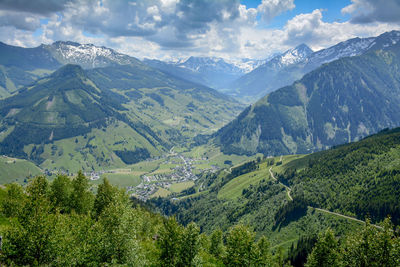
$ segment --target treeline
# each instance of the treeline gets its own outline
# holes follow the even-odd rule
[[[396,225],[400,223],[400,171],[397,162],[400,149],[400,135],[399,128],[391,131],[385,131],[356,143],[340,146],[330,150],[313,154],[300,160],[278,177],[280,181],[291,186],[294,197],[302,199],[308,205],[338,211],[345,214],[354,215],[361,219],[369,216],[373,222],[381,221],[389,214]],[[305,168],[297,171],[296,167],[303,164]]]
[[[189,223],[185,228],[172,217],[168,219],[135,205],[124,192],[111,185],[106,179],[98,186],[96,194],[92,193],[88,180],[81,172],[73,179],[59,174],[53,182],[49,182],[44,176],[33,178],[25,189],[17,184],[10,184],[0,190],[1,210],[3,221],[2,227],[3,243],[1,255],[1,263],[9,265],[88,266],[108,265],[143,266],[283,266],[283,253],[271,255],[268,240],[263,236],[256,242],[254,232],[242,225],[233,226],[224,235],[220,229],[215,231],[209,236],[200,233],[200,228],[194,223]]]
[[[332,267],[341,266],[367,266],[371,267],[392,266],[400,266],[400,239],[398,231],[394,231],[393,226],[389,219],[385,219],[383,229],[378,229],[372,225],[368,221],[362,231],[350,234],[339,239],[335,237],[334,232],[330,229],[319,234],[318,239],[311,253],[307,258],[306,267],[319,267],[328,266]]]
[[[0,191],[3,244],[0,259],[2,264],[9,266],[24,265],[68,266],[72,265],[89,266],[116,266],[120,265],[127,266],[291,266],[302,266],[306,260],[306,266],[400,266],[400,243],[399,232],[394,230],[388,218],[381,230],[367,223],[363,231],[336,238],[333,231],[329,230],[319,235],[318,240],[314,247],[315,239],[300,239],[296,247],[292,247],[287,256],[282,249],[276,249],[274,255],[266,236],[260,236],[257,240],[255,232],[239,223],[229,228],[224,232],[217,228],[209,235],[202,233],[197,225],[192,222],[185,227],[179,224],[173,217],[165,218],[137,205],[138,201],[131,201],[123,191],[110,185],[106,178],[98,187],[96,194],[92,193],[88,180],[81,172],[73,179],[59,174],[51,184],[44,176],[36,177],[24,188],[17,184],[10,184]]]

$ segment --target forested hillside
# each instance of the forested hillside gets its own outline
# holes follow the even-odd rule
[[[65,65],[50,75],[39,80],[27,87],[20,89],[12,96],[0,101],[0,150],[2,154],[31,160],[44,169],[71,171],[86,170],[98,170],[102,168],[118,168],[160,155],[175,145],[190,143],[192,138],[198,134],[212,133],[227,122],[241,110],[242,105],[231,98],[219,93],[212,89],[174,78],[141,64],[136,64],[83,70],[79,65]]]
[[[293,198],[315,207],[321,207],[346,214],[355,215],[360,218],[370,217],[374,223],[382,220],[390,214],[395,224],[400,224],[400,163],[399,159],[400,147],[400,128],[392,130],[387,130],[358,142],[341,146],[327,151],[316,153],[289,164],[284,172],[276,177],[281,181],[291,186]],[[299,164],[305,167],[298,170]]]
[[[10,184],[0,190],[0,204],[1,217],[0,232],[3,236],[2,251],[0,255],[0,262],[7,265],[30,265],[49,266],[72,265],[95,266],[100,265],[127,266],[284,266],[295,259],[304,261],[304,256],[292,250],[290,255],[294,258],[287,257],[282,249],[273,249],[265,236],[255,238],[255,233],[247,227],[239,224],[232,227],[225,233],[216,228],[210,235],[203,234],[195,223],[190,223],[185,227],[178,224],[174,218],[167,218],[157,215],[130,201],[124,192],[110,185],[107,180],[98,186],[96,195],[92,193],[86,177],[79,173],[74,179],[60,175],[51,183],[42,176],[34,177],[25,189],[16,184]],[[362,261],[372,266],[398,266],[399,262],[398,258],[400,239],[394,236],[391,225],[387,220],[384,229],[380,230],[367,224],[363,231],[353,233],[342,238],[339,244],[331,230],[320,234],[317,242],[307,261],[308,266],[355,266]]]
[[[391,46],[368,52],[360,56],[343,58],[324,65],[317,69],[305,75],[301,80],[267,95],[241,113],[237,118],[216,133],[216,140],[224,153],[251,154],[258,152],[268,155],[274,155],[300,153],[307,153],[328,148],[334,145],[354,141],[388,127],[396,127],[400,125],[400,121],[397,115],[400,111],[400,100],[399,96],[400,88],[399,78],[400,52],[400,43],[395,43]]]
[[[110,185],[107,180],[98,186],[96,195],[92,193],[87,178],[80,173],[73,179],[60,175],[50,184],[43,175],[32,179],[26,188],[11,183],[4,189],[0,189],[1,219],[0,233],[4,236],[0,262],[7,265],[63,266],[68,265],[93,266],[103,265],[122,266],[240,266],[282,266],[283,254],[271,255],[269,243],[264,236],[256,241],[253,232],[243,225],[234,226],[224,235],[219,229],[209,236],[200,233],[199,227],[192,222],[185,227],[178,224],[174,218],[165,218],[155,214],[131,202],[124,192]]]
[[[185,224],[193,220],[206,232],[211,232],[218,227],[225,231],[231,226],[239,223],[251,225],[257,233],[267,235],[273,247],[282,245],[287,247],[301,237],[313,238],[323,229],[334,229],[337,235],[346,235],[352,231],[359,231],[363,220],[369,218],[373,224],[379,224],[389,215],[394,224],[399,225],[400,206],[399,195],[400,195],[399,178],[400,128],[386,130],[357,142],[339,146],[329,150],[305,156],[291,156],[260,159],[231,169],[230,173],[223,171],[217,174],[208,174],[199,179],[194,187],[179,195],[172,196],[170,201],[158,199],[153,201],[165,214],[177,216],[177,220]],[[373,228],[382,229],[378,226],[374,225]]]

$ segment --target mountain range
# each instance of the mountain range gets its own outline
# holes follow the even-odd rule
[[[332,146],[356,140],[387,127],[395,127],[400,125],[400,121],[398,115],[400,111],[400,82],[398,78],[400,74],[400,43],[396,41],[400,36],[399,31],[384,34],[370,42],[368,50],[360,56],[346,57],[327,63],[307,74],[303,78],[289,86],[284,87],[267,95],[246,109],[233,121],[217,132],[215,136],[224,153],[252,154],[260,152],[266,155],[305,153],[328,148]],[[315,62],[310,59],[306,66]]]
[[[138,160],[158,155],[176,144],[190,144],[195,136],[213,134],[213,141],[221,147],[222,152],[251,155],[258,152],[268,155],[296,153],[307,153],[358,139],[384,128],[398,126],[400,122],[397,117],[400,107],[398,74],[400,32],[392,31],[376,37],[362,39],[355,38],[320,51],[314,52],[303,44],[263,62],[245,60],[231,64],[220,58],[191,58],[173,63],[150,60],[141,61],[108,48],[70,42],[58,42],[33,48],[23,48],[0,44],[0,84],[3,97],[10,96],[0,102],[1,153],[33,160],[43,167],[56,168],[61,166],[74,169],[83,161],[87,164],[84,168],[98,168],[102,166],[122,166]],[[242,112],[237,118],[231,121],[244,107],[235,100],[204,85],[207,77],[239,76],[245,73],[245,64],[263,64],[240,79],[268,72],[267,76],[257,78],[257,82],[266,83],[273,78],[276,84],[289,81],[311,69],[301,80],[268,94]],[[263,90],[255,92],[256,88],[248,85],[246,93],[262,94]],[[69,157],[74,167],[63,166]],[[112,144],[105,141],[111,134],[115,140]],[[61,147],[68,153],[57,151]],[[75,154],[81,155],[71,160]]]
[[[281,54],[276,56],[257,68],[239,78],[229,85],[229,92],[241,98],[246,98],[250,103],[258,99],[264,95],[280,88],[291,84],[307,73],[325,64],[340,58],[360,55],[369,50],[377,49],[392,45],[392,44],[400,41],[400,34],[397,30],[383,34],[377,37],[361,38],[354,38],[337,44],[331,47],[314,52],[304,44],[300,45]]]
[[[1,153],[34,161],[43,168],[76,171],[82,168],[86,170],[108,167],[121,167],[159,154],[177,144],[190,144],[190,139],[199,134],[210,134],[228,122],[242,110],[243,106],[232,98],[205,86],[174,77],[151,67],[134,58],[117,53],[108,48],[65,42],[57,42],[49,46],[44,45],[31,49],[21,48],[3,45],[2,53],[8,55],[8,59],[2,58],[3,67],[12,70],[18,69],[22,74],[37,73],[41,70],[40,75],[32,76],[25,86],[10,92],[3,88],[10,96],[0,101]],[[15,77],[16,82],[23,75]],[[23,61],[24,56],[31,60]],[[87,67],[86,71],[81,66]]]
[[[49,45],[43,45],[33,48],[26,48],[11,46],[0,42],[0,97],[5,97],[22,87],[31,84],[37,79],[46,76],[63,65],[68,64],[77,64],[85,68],[90,68],[103,67],[118,64],[141,64],[138,59],[119,53],[109,48],[95,46],[91,44],[80,44],[73,42],[63,42],[59,41]]]
[[[167,62],[151,59],[145,59],[144,62],[145,63],[164,72],[193,82],[200,83],[223,92],[227,91],[228,85],[246,73],[252,70],[265,62],[265,60],[253,60],[249,59],[235,60],[228,62],[222,58],[210,57],[196,57],[192,56],[186,59],[174,62]]]

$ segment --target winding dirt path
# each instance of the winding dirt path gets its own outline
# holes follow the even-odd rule
[[[287,192],[287,195],[291,202],[292,200],[293,202],[293,197],[292,199],[290,192],[291,194],[291,188],[278,181],[275,177],[272,171],[272,167],[270,167],[269,171],[271,178],[277,182],[281,185],[286,188]]]
[[[338,213],[323,209],[319,208],[311,207],[313,206],[308,206],[308,207],[318,211],[330,214],[347,219],[358,222],[363,224],[367,223],[365,221],[352,217],[348,216]],[[293,199],[290,194],[291,192],[291,188],[278,181],[274,175],[272,171],[272,167],[270,167],[269,170],[270,175],[273,180],[277,182],[281,185],[285,187],[287,191],[287,195],[291,202]],[[370,224],[373,226],[378,229],[383,229],[383,227],[374,224]]]

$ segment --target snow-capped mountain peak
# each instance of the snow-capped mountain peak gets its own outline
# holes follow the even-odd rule
[[[227,63],[224,59],[216,57],[196,57],[192,56],[183,62],[180,62],[176,64],[179,67],[189,69],[196,72],[205,72],[209,71],[216,72],[221,72],[234,74],[243,73],[243,70],[233,64]]]
[[[310,55],[313,51],[305,44],[301,44],[296,47],[288,50],[278,57],[281,64],[286,66],[289,65],[294,64],[303,60]]]
[[[117,52],[112,49],[101,46],[96,46],[92,44],[81,44],[69,41],[65,42],[61,41],[57,41],[50,45],[44,45],[52,53],[55,58],[63,64],[76,64],[80,65],[84,68],[90,68],[103,67],[114,64],[131,64],[139,62],[138,60],[134,58],[127,55],[123,54]]]

